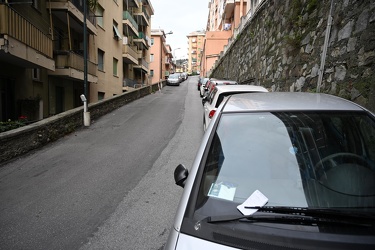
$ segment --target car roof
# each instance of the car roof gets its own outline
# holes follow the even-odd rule
[[[263,92],[267,92],[269,91],[265,88],[261,86],[251,85],[216,85],[215,88],[216,88],[218,92],[227,92],[246,91]]]
[[[237,94],[229,97],[224,107],[222,112],[232,112],[255,111],[311,111],[315,110],[338,111],[360,111],[365,109],[352,102],[336,96],[319,93],[297,92],[269,92],[267,93],[251,93]]]
[[[211,77],[210,82],[214,82],[216,84],[228,83],[231,84],[236,83],[238,82],[233,80],[217,79],[212,78]]]

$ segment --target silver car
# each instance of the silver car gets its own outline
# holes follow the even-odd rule
[[[167,85],[174,85],[179,86],[182,81],[182,77],[180,73],[176,73],[169,75],[169,76],[167,80]]]
[[[218,108],[204,136],[200,147],[190,170],[181,165],[177,167],[174,173],[176,184],[185,187],[165,249],[345,249],[375,249],[375,115],[358,105],[346,100],[326,94],[273,92],[264,93],[239,94],[228,97]]]

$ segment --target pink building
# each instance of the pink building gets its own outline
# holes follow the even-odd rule
[[[201,76],[209,76],[210,71],[213,66],[226,45],[228,44],[229,40],[240,26],[242,22],[246,22],[247,18],[254,12],[256,8],[263,0],[211,0],[208,6],[209,10],[206,31],[206,35],[204,47],[201,57]]]

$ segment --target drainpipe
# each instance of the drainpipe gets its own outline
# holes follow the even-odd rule
[[[323,75],[324,71],[325,62],[329,40],[330,32],[332,24],[332,18],[333,0],[331,0],[330,9],[327,22],[327,25],[325,37],[323,51],[321,59],[321,63],[320,65],[318,77],[317,88],[316,92],[319,93],[322,82]]]

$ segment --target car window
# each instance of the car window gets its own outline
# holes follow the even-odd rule
[[[282,112],[278,113],[223,114],[220,119],[206,158],[204,162],[204,168],[195,209],[200,213],[206,215],[219,214],[228,214],[227,208],[222,201],[234,203],[228,207],[235,209],[237,205],[243,202],[256,190],[260,190],[269,200],[269,206],[324,207],[370,207],[375,205],[375,160],[374,156],[375,138],[375,131],[374,122],[364,114],[336,113]],[[220,192],[220,188],[227,191]]]
[[[215,96],[218,91],[219,90],[216,89],[212,90],[210,93],[209,91],[208,100],[211,105],[213,101],[214,100]]]

